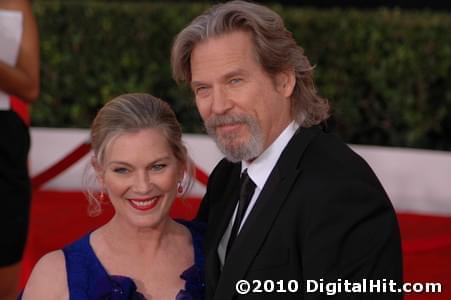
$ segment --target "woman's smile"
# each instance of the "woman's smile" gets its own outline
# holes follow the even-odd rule
[[[153,197],[137,199],[139,198],[129,198],[127,199],[132,207],[138,210],[143,211],[149,211],[156,207],[159,202],[161,198],[161,196],[155,196]]]

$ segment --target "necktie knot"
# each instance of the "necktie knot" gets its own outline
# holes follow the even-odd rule
[[[243,173],[240,180],[240,197],[239,201],[244,203],[245,205],[244,211],[245,210],[246,210],[248,206],[254,192],[256,186],[255,184],[249,176],[246,169]]]

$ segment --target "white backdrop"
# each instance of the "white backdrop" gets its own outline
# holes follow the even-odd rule
[[[451,152],[431,151],[372,146],[350,145],[354,150],[367,160],[384,186],[392,201],[397,212],[451,216]],[[88,130],[82,129],[63,129],[31,128],[32,142],[30,161],[30,168],[32,176],[36,175],[45,170],[60,160],[82,143],[88,140]],[[183,138],[192,159],[199,168],[209,174],[222,156],[212,140],[206,135],[185,134]],[[61,174],[44,185],[43,189],[56,190],[83,190],[82,181],[82,175],[89,161],[89,154],[88,154]],[[206,190],[201,184],[196,183],[191,192],[190,196],[201,197]]]

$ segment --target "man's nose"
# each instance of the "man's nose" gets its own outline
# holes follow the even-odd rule
[[[223,87],[219,87],[214,89],[213,94],[212,105],[211,110],[213,114],[220,115],[225,114],[233,105],[233,103],[225,89]]]

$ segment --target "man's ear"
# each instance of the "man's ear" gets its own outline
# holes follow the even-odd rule
[[[296,80],[294,69],[288,69],[277,74],[276,77],[276,85],[277,89],[284,97],[289,98],[290,98],[293,92],[295,86]]]

